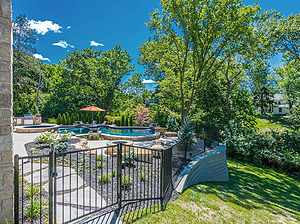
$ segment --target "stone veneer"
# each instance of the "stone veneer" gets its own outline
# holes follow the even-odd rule
[[[13,174],[12,151],[12,33],[11,0],[0,0],[0,223],[6,223],[6,218],[9,223],[11,223],[13,219]]]

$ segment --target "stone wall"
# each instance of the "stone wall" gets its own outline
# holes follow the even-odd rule
[[[13,177],[12,148],[12,78],[12,35],[11,4],[11,0],[0,0],[0,223],[6,223],[5,219],[11,224],[13,217]]]

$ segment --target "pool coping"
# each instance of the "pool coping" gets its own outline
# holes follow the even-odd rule
[[[15,131],[19,133],[39,133],[47,131],[51,131],[52,130],[61,127],[58,125],[48,125],[52,127],[44,127],[38,128],[39,125],[35,125],[38,126],[34,128],[27,128],[30,126],[34,126],[34,125],[30,125],[28,126],[15,126]]]

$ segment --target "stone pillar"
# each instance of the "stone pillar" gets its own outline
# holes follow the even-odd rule
[[[0,0],[0,223],[6,223],[6,218],[9,223],[11,223],[13,219],[13,174],[12,151],[12,19],[11,0]]]

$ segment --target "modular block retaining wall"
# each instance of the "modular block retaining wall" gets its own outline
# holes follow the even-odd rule
[[[187,188],[198,183],[208,181],[229,181],[229,177],[227,164],[226,153],[226,146],[222,144],[212,152],[202,155],[194,159],[187,165],[179,176],[178,181],[175,186],[177,192],[181,193]]]

